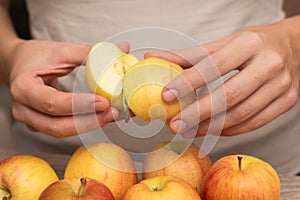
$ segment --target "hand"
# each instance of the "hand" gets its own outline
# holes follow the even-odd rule
[[[115,119],[118,114],[117,110],[110,108],[110,104],[108,100],[103,97],[97,95],[86,93],[72,93],[59,91],[57,88],[57,78],[65,75],[69,73],[76,67],[82,64],[87,56],[91,46],[62,42],[38,41],[39,40],[22,41],[14,48],[14,54],[9,57],[8,63],[11,67],[10,76],[10,86],[13,102],[13,115],[15,119],[26,124],[32,131],[39,131],[57,137],[66,137],[96,129]],[[120,47],[126,49],[130,48],[127,43]],[[99,124],[94,123],[95,111]],[[80,121],[80,124],[75,124],[74,119],[76,115],[76,121]],[[76,106],[71,100],[76,97]],[[74,113],[74,108],[76,108],[76,113]]]
[[[186,137],[202,136],[209,133],[214,134],[221,134],[225,136],[229,136],[243,133],[254,130],[263,126],[288,110],[298,101],[299,75],[300,66],[299,53],[299,45],[291,27],[296,25],[289,21],[288,22],[282,21],[282,22],[270,25],[252,27],[244,29],[217,41],[207,44],[202,47],[197,47],[189,49],[178,50],[173,52],[148,52],[144,57],[160,57],[179,64],[187,68],[183,74],[167,85],[163,92],[162,96],[166,102],[171,102],[183,96],[192,90],[199,88],[211,82],[232,71],[237,70],[236,74],[222,85],[213,91],[197,100],[196,102],[186,108],[171,120],[170,125],[171,130],[175,133],[181,133]],[[299,17],[296,22],[299,26]]]

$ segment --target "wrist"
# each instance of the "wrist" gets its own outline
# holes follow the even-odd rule
[[[280,26],[283,26],[278,30],[284,32],[288,39],[290,49],[292,53],[293,58],[296,58],[298,66],[300,67],[300,56],[299,58],[300,52],[300,39],[299,41],[300,35],[300,28],[299,30],[300,24],[300,15],[294,17],[288,18],[280,22],[279,23]]]
[[[2,38],[6,40],[4,42],[0,42],[0,73],[0,79],[4,84],[9,85],[10,75],[14,61],[13,62],[15,49],[22,43],[26,41],[17,37],[10,37],[8,38]]]
[[[275,24],[279,26],[278,31],[279,32],[283,33],[288,43],[288,46],[285,48],[290,52],[293,65],[294,65],[297,67],[299,74],[299,78],[300,76],[300,56],[299,58],[300,52],[300,39],[299,41],[300,35],[300,28],[299,30],[300,22],[300,15],[293,17],[282,20],[282,21]]]

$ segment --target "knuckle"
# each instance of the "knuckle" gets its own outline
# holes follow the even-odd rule
[[[292,106],[296,104],[299,99],[298,92],[298,90],[296,89],[292,89],[289,93],[286,99],[287,103]]]
[[[270,64],[269,65],[269,69],[270,71],[268,72],[273,73],[279,71],[283,69],[285,65],[285,61],[283,57],[283,56],[278,53],[273,51],[273,52],[268,54],[269,58],[268,60]]]
[[[17,106],[14,104],[13,103],[12,109],[12,113],[13,117],[16,121],[23,122],[24,122],[24,119],[22,114],[21,114],[19,106]]]
[[[56,138],[63,138],[65,137],[64,130],[63,132],[64,128],[61,123],[60,123],[56,120],[55,122],[51,123],[47,129],[46,133],[47,131],[47,135],[48,134]]]
[[[228,85],[226,88],[225,93],[226,103],[226,107],[229,108],[230,108],[236,104],[238,100],[240,94],[239,93],[238,89],[236,87],[230,86]]]
[[[191,124],[195,125],[195,124],[199,123],[201,115],[200,109],[201,107],[199,100],[197,103],[193,104],[192,105],[192,106],[187,107],[187,110],[183,112],[182,111],[183,118],[190,119]]]
[[[253,120],[253,125],[252,123],[253,128],[252,129],[254,130],[259,128],[263,126],[267,123],[266,119],[262,117],[258,117]]]
[[[10,87],[10,91],[12,99],[16,101],[20,100],[21,98],[22,84],[20,84],[20,82],[18,78],[16,79],[11,83]]]
[[[47,114],[54,115],[56,114],[57,107],[56,104],[56,99],[54,98],[50,98],[46,100],[43,107],[44,110]]]
[[[236,119],[239,123],[240,122],[244,121],[250,117],[253,110],[253,107],[251,105],[247,104],[248,105],[245,105],[239,108],[236,115]]]
[[[258,32],[251,31],[247,30],[248,31],[243,31],[240,36],[244,38],[244,40],[245,38],[248,44],[251,48],[255,48],[255,49],[260,47],[261,45],[265,43],[265,39],[264,39],[263,35]]]
[[[54,118],[50,124],[49,122],[49,126],[45,129],[47,129],[45,132],[49,135],[50,135],[56,138],[64,138],[78,134],[76,127],[74,130],[73,124],[67,123],[59,118]]]
[[[291,75],[289,73],[285,73],[282,79],[281,80],[281,86],[283,90],[285,90],[291,87],[292,83],[293,83]]]

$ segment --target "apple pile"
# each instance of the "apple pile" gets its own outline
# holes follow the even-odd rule
[[[26,199],[35,200],[144,200],[152,199],[157,200],[173,199],[178,200],[245,200],[254,200],[258,199],[267,200],[280,200],[280,181],[276,172],[267,162],[249,155],[233,155],[225,156],[212,164],[210,158],[201,151],[196,145],[183,141],[168,141],[156,145],[144,160],[142,180],[138,182],[134,164],[131,158],[123,148],[117,145],[100,142],[85,147],[83,146],[76,150],[69,161],[65,170],[64,179],[59,180],[55,172],[47,162],[40,158],[29,155],[18,155],[7,158],[0,162],[0,200],[22,200]]]

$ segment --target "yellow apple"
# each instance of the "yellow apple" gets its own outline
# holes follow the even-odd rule
[[[120,108],[122,105],[120,101],[119,101],[122,95],[122,79],[124,74],[130,66],[132,66],[139,61],[134,55],[124,53],[119,47],[112,43],[108,42],[99,42],[92,47],[87,58],[85,74],[86,78],[86,82],[88,87],[91,92],[101,95],[107,98],[112,101],[116,101],[116,107]]]
[[[129,68],[125,74],[123,80],[123,86],[124,96],[128,105],[128,106],[133,113],[140,118],[146,121],[150,121],[153,119],[160,119],[165,121],[168,123],[170,119],[180,112],[183,108],[192,103],[194,99],[194,95],[192,93],[177,101],[168,104],[163,101],[162,96],[162,91],[164,87],[172,80],[184,71],[179,65],[159,58],[149,58],[135,64],[135,65]]]
[[[7,158],[0,162],[0,200],[37,200],[43,190],[49,185],[58,180],[58,178],[55,172],[51,166],[44,160],[40,158],[34,156],[28,155],[17,155]]]
[[[130,188],[126,193],[123,200],[201,200],[201,199],[196,190],[189,184],[183,180],[177,177],[169,176],[158,176],[150,179],[146,179],[135,185]]]
[[[146,179],[158,176],[163,176],[170,175],[178,177],[186,181],[192,186],[200,193],[201,185],[204,177],[211,165],[211,161],[209,157],[203,155],[203,153],[197,146],[186,141],[172,141],[170,142],[165,142],[161,143],[154,147],[150,153],[146,156],[143,167],[143,178]]]
[[[100,142],[87,146],[83,146],[76,150],[72,156],[68,163],[65,171],[64,178],[86,177],[94,179],[99,181],[103,183],[110,189],[114,196],[115,200],[121,200],[126,191],[133,185],[137,183],[137,176],[134,164],[131,158],[124,149],[116,145],[108,143]]]
[[[225,199],[236,200],[255,200],[259,199],[264,200],[280,200],[280,183],[278,175],[272,166],[263,160],[247,155],[230,155],[222,158],[215,162],[211,168],[208,171],[203,181],[202,190],[202,196],[204,199],[215,200],[221,200]]]
[[[39,198],[39,200],[114,200],[113,194],[111,192],[104,184],[96,180],[88,178],[69,178],[71,179],[67,179],[59,180],[53,183],[46,188],[42,193]]]

